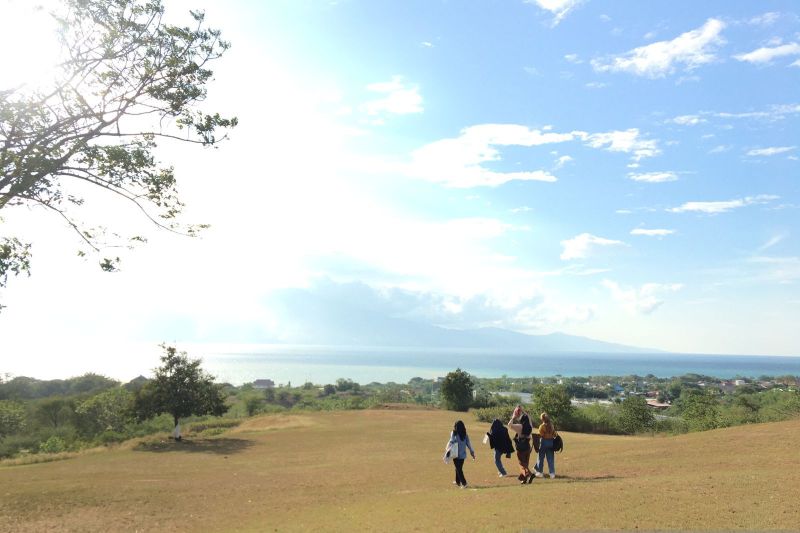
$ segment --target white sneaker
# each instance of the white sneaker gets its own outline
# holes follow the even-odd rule
[[[500,473],[497,475],[501,478],[506,476],[506,474]]]
[[[553,473],[550,473],[549,476],[552,480],[553,479],[557,476]]]
[[[542,478],[543,476],[544,475],[540,472],[536,470],[534,470],[534,475],[537,477]]]

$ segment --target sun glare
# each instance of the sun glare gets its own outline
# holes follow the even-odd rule
[[[21,87],[33,88],[47,84],[52,79],[57,62],[59,49],[55,31],[56,25],[50,14],[55,2],[0,0],[0,66],[0,90],[4,90]]]

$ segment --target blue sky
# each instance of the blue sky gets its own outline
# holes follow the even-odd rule
[[[121,273],[106,277],[71,257],[74,241],[39,213],[4,214],[9,227],[23,227],[35,244],[34,276],[13,282],[2,298],[9,307],[0,316],[0,329],[15,349],[37,358],[51,343],[30,343],[33,321],[71,347],[160,341],[301,342],[296,329],[271,303],[276,290],[301,288],[347,299],[384,302],[381,313],[457,328],[496,326],[534,334],[558,331],[615,342],[686,352],[800,355],[796,325],[800,319],[800,247],[798,240],[800,157],[800,11],[796,2],[480,1],[194,2],[166,1],[174,17],[197,6],[234,46],[218,65],[207,106],[240,116],[241,125],[220,149],[201,153],[179,146],[164,146],[163,159],[174,164],[188,205],[187,216],[213,224],[202,240],[182,240],[154,233],[150,243],[127,258]]]

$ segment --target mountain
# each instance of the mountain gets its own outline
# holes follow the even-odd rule
[[[291,344],[308,344],[332,346],[366,346],[430,348],[458,348],[463,349],[520,352],[582,352],[629,353],[658,352],[657,350],[612,343],[561,333],[542,335],[531,335],[498,328],[460,329],[446,328],[421,321],[394,316],[381,306],[364,305],[364,298],[354,298],[352,292],[347,299],[339,293],[332,298],[321,298],[319,294],[303,290],[287,290],[281,297],[271,300],[271,307],[276,310],[281,333],[280,338],[262,338],[260,342],[275,342]]]

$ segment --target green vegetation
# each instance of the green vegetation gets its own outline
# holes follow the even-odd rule
[[[495,418],[508,421],[514,406],[522,402],[533,415],[547,410],[561,431],[615,435],[645,433],[677,434],[745,424],[785,420],[800,415],[800,395],[795,377],[787,376],[739,380],[739,385],[705,376],[690,375],[664,379],[637,376],[587,378],[478,378],[458,369],[453,380],[414,378],[405,384],[391,383],[360,384],[344,377],[327,384],[304,383],[296,387],[286,384],[257,389],[252,383],[235,386],[228,384],[214,385],[218,410],[199,410],[193,414],[177,413],[189,436],[220,434],[248,417],[269,414],[288,414],[315,411],[361,410],[389,405],[446,407],[445,383],[462,384],[461,404],[449,404],[454,408],[469,408],[477,421],[489,423]],[[136,402],[152,396],[156,382],[140,376],[125,385],[94,373],[65,380],[42,381],[26,377],[0,379],[0,458],[23,456],[32,461],[56,449],[71,454],[97,446],[111,445],[157,433],[166,434],[175,426],[172,413],[149,418],[137,415]],[[656,410],[645,401],[675,398],[667,408]],[[524,402],[519,394],[532,393],[531,402]],[[471,382],[475,392],[466,393]],[[59,438],[47,445],[51,437]]]
[[[33,90],[24,84],[0,90],[0,131],[4,132],[0,152],[0,209],[41,206],[74,229],[82,246],[81,255],[132,246],[146,240],[140,236],[124,238],[100,228],[86,226],[72,215],[85,203],[80,194],[84,186],[107,193],[108,200],[118,198],[135,206],[158,227],[191,235],[204,226],[183,226],[176,221],[183,207],[177,191],[174,169],[160,165],[156,156],[159,141],[166,140],[210,146],[219,143],[218,131],[236,126],[238,120],[200,111],[212,73],[209,66],[229,48],[218,30],[206,28],[202,12],[192,11],[190,26],[168,25],[162,0],[62,0],[56,8],[62,54],[51,84]],[[0,235],[0,289],[6,285],[8,274],[30,273],[30,245],[12,236]],[[100,258],[99,265],[105,271],[115,270],[120,257],[108,256]]]
[[[175,347],[162,345],[165,353],[161,358],[162,366],[156,369],[154,379],[137,390],[135,397],[133,408],[139,420],[146,420],[161,414],[168,414],[172,416],[177,439],[181,438],[178,428],[180,419],[194,415],[199,416],[208,414],[220,416],[227,410],[221,388],[213,383],[213,377],[205,373],[200,367],[200,360],[190,360],[185,352],[178,353]],[[130,409],[123,400],[117,409]]]
[[[440,392],[444,406],[450,410],[459,411],[466,411],[473,404],[473,392],[474,384],[470,375],[459,368],[454,371],[447,374],[442,382]]]

